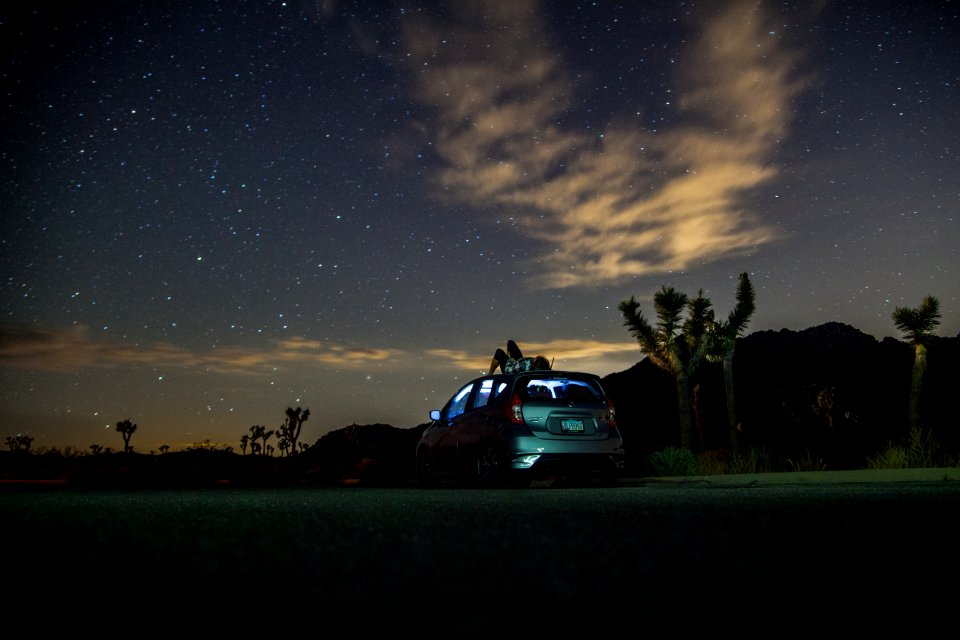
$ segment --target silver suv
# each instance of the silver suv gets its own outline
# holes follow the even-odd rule
[[[442,479],[450,479],[482,486],[526,486],[535,478],[593,479],[606,484],[615,484],[624,464],[622,438],[616,424],[614,407],[595,374],[547,370],[536,370],[511,373],[491,374],[474,379],[458,389],[442,409],[429,412],[431,421],[423,432],[416,449],[417,476],[424,485]]]

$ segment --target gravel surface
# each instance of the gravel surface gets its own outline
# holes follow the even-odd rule
[[[540,488],[504,490],[325,488],[321,489],[161,491],[110,491],[64,490],[0,494],[1,543],[6,552],[3,602],[20,616],[89,621],[91,615],[163,626],[174,612],[205,612],[191,623],[212,631],[248,631],[263,623],[274,636],[294,635],[306,619],[321,637],[343,637],[376,629],[391,631],[391,637],[478,637],[516,633],[558,636],[648,632],[660,637],[716,632],[805,637],[812,633],[918,631],[952,617],[956,594],[947,586],[960,570],[954,520],[960,506],[960,483],[949,480],[794,483],[771,483],[668,481],[615,488]]]

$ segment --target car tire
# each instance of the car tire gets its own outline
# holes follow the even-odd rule
[[[476,459],[475,472],[475,480],[477,485],[481,487],[500,487],[505,486],[509,471],[506,457],[501,447],[494,444],[486,444],[481,447]]]

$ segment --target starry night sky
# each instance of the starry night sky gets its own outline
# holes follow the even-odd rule
[[[627,369],[642,358],[616,307],[633,294],[653,319],[652,296],[662,284],[709,297],[721,318],[733,307],[738,273],[748,271],[758,297],[747,333],[843,322],[878,338],[901,337],[890,317],[896,306],[918,306],[925,294],[940,298],[942,336],[960,333],[960,5],[956,2],[560,2],[135,2],[31,3],[1,10],[2,65],[0,402],[0,437],[28,433],[38,447],[123,446],[114,425],[127,417],[139,425],[131,441],[137,452],[209,441],[235,447],[253,424],[279,428],[288,406],[310,408],[302,442],[354,423],[416,427],[464,381],[487,370],[494,350],[513,337],[528,355],[544,354],[558,367],[607,374]]]

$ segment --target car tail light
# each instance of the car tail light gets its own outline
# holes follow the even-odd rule
[[[517,394],[513,394],[510,404],[506,406],[507,417],[512,423],[520,425],[524,424],[524,421],[522,413],[522,402]]]
[[[606,407],[606,416],[609,427],[616,427],[615,406],[609,398],[605,398],[604,400]]]

